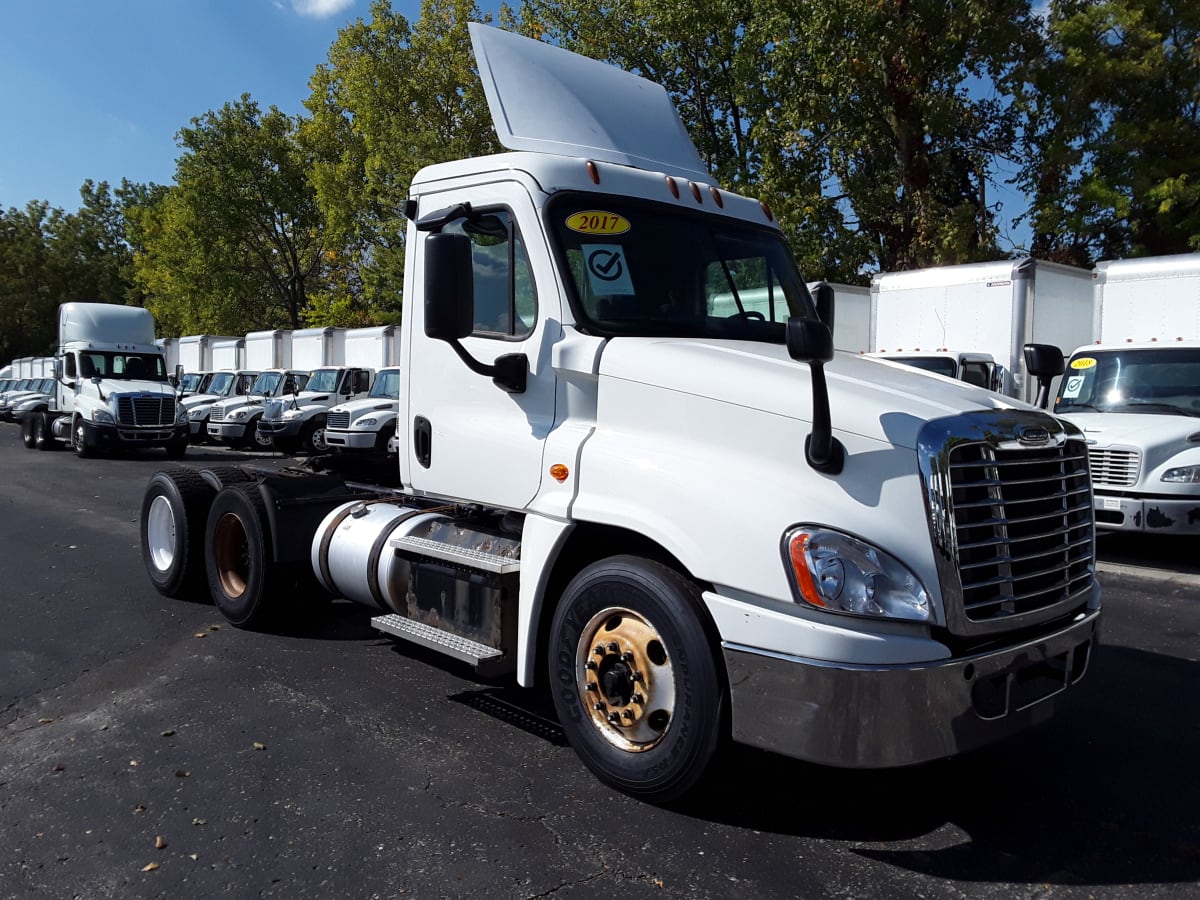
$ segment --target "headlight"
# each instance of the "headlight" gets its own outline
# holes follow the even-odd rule
[[[850,536],[812,526],[800,526],[787,533],[785,547],[797,595],[814,607],[837,612],[869,616],[925,621],[931,616],[927,592],[915,575],[895,558],[873,546]]]
[[[1187,466],[1168,469],[1162,476],[1160,480],[1163,482],[1174,483],[1186,483],[1191,484],[1200,483],[1200,465],[1194,466]]]
[[[189,418],[189,414],[187,409],[180,404],[177,408],[176,424],[186,424]]]
[[[298,409],[292,409],[285,411],[282,415],[282,419],[289,420],[297,418],[302,415],[302,411]]]
[[[376,426],[377,422],[377,418],[365,418],[358,420],[354,423],[356,428],[372,428]]]
[[[227,419],[239,421],[247,417],[249,410],[246,408],[240,408],[228,414]]]
[[[102,408],[95,408],[92,415],[92,420],[97,423],[106,423],[111,424],[115,422],[115,419],[113,415],[108,409]]]

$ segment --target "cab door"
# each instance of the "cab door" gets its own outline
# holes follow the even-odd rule
[[[402,440],[402,478],[414,491],[512,509],[523,509],[541,487],[543,444],[554,421],[555,381],[549,349],[561,330],[557,296],[549,256],[528,191],[518,182],[504,182],[421,198],[421,213],[469,201],[472,215],[447,222],[440,231],[466,235],[471,241],[474,329],[460,344],[476,360],[490,366],[502,355],[524,354],[529,368],[525,391],[508,394],[489,378],[471,371],[448,342],[425,337],[423,299],[423,244],[430,234],[417,232],[415,287],[405,313],[413,318],[406,390],[398,432],[408,431]]]

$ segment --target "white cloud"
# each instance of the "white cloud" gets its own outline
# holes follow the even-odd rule
[[[354,4],[355,0],[291,0],[292,7],[299,15],[316,18],[325,18],[344,11]]]

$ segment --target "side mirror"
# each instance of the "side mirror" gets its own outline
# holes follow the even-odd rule
[[[474,319],[472,253],[471,241],[466,235],[438,233],[428,235],[425,240],[424,272],[425,276],[424,327],[426,336],[437,340],[454,341],[471,335]]]
[[[178,387],[181,383],[184,372],[184,368],[182,364],[177,364],[174,371],[172,384]]]
[[[53,362],[53,376],[55,380],[62,381],[63,377],[63,361],[61,357],[56,357]]]
[[[842,471],[845,458],[844,448],[832,435],[831,418],[828,391],[823,367],[834,355],[832,332],[823,321],[793,317],[788,320],[786,330],[786,346],[792,359],[809,364],[811,372],[813,415],[812,430],[805,442],[805,454],[808,464],[817,471],[835,475]]]
[[[833,286],[827,282],[823,281],[814,286],[813,295],[819,320],[826,325],[830,333],[834,332],[835,310],[835,292]]]
[[[1037,379],[1038,391],[1035,404],[1044,409],[1048,406],[1050,386],[1054,378],[1062,375],[1065,370],[1065,360],[1059,347],[1047,344],[1030,343],[1023,346],[1023,355],[1028,373]]]

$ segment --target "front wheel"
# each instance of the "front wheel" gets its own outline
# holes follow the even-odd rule
[[[302,450],[308,454],[326,453],[329,447],[325,437],[325,418],[318,418],[308,423],[302,431],[300,440]]]
[[[274,448],[274,441],[271,435],[263,433],[258,427],[259,420],[251,420],[247,427],[247,437],[244,442],[248,446],[255,449],[264,450],[270,450]]]
[[[27,449],[36,449],[36,444],[33,429],[33,423],[40,415],[40,413],[30,413],[22,420],[21,427],[21,433],[23,445]]]
[[[55,442],[50,432],[49,418],[45,412],[33,413],[31,428],[32,433],[33,447],[40,451],[54,450]]]
[[[164,445],[165,454],[169,459],[176,460],[183,458],[185,454],[189,441],[187,438],[180,440],[173,440]]]
[[[82,417],[76,417],[72,426],[72,446],[77,457],[82,458],[88,458],[94,455],[92,450],[87,443],[85,426]]]
[[[595,563],[583,570],[568,586],[555,613],[550,632],[550,671],[555,707],[567,738],[583,762],[602,780],[627,793],[654,803],[677,799],[697,784],[714,756],[723,733],[724,690],[715,650],[704,624],[706,614],[696,585],[675,570],[640,557],[618,556]]]

